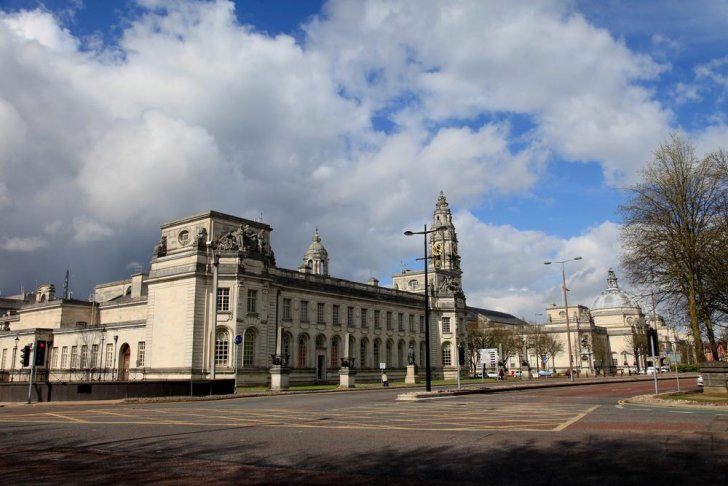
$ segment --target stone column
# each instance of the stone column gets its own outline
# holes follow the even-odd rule
[[[339,372],[340,378],[340,388],[355,388],[355,378],[356,372],[354,368],[354,360],[350,355],[350,348],[349,344],[350,338],[350,333],[345,333],[344,356],[342,359],[342,366]]]
[[[271,380],[271,390],[277,391],[286,390],[289,388],[289,380],[290,370],[282,355],[282,334],[283,330],[281,326],[278,329],[276,341],[276,353],[272,355],[273,364],[270,370]]]

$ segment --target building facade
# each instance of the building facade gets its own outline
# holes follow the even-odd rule
[[[597,370],[612,373],[626,374],[640,372],[651,366],[667,366],[680,360],[680,355],[677,351],[678,344],[684,341],[684,336],[667,327],[663,318],[653,311],[647,316],[640,306],[634,303],[634,299],[619,287],[615,272],[609,269],[606,287],[589,307],[576,305],[566,308],[554,304],[546,309],[546,323],[543,327],[544,331],[552,335],[563,344],[563,350],[554,356],[550,356],[546,365],[559,373],[569,370],[569,357],[567,339],[569,334],[571,347],[571,367],[579,374],[594,374]],[[648,327],[657,331],[658,347],[653,354],[646,337]],[[569,317],[569,329],[567,333],[566,318],[567,310]]]
[[[317,230],[297,271],[277,267],[271,243],[272,228],[264,223],[212,211],[164,223],[147,273],[136,273],[124,280],[97,285],[91,302],[57,297],[49,285],[35,293],[0,299],[0,346],[2,381],[28,381],[29,366],[22,367],[17,354],[29,344],[38,348],[41,341],[48,351],[37,367],[47,379],[68,382],[94,380],[202,380],[236,378],[240,385],[265,385],[271,383],[271,367],[284,366],[292,383],[338,383],[341,368],[357,369],[357,380],[377,381],[384,366],[391,380],[405,375],[409,346],[416,350],[416,362],[423,367],[425,351],[425,290],[430,289],[430,353],[433,378],[455,376],[458,344],[464,340],[466,312],[456,234],[445,195],[439,194],[431,226],[445,228],[429,236],[428,282],[424,282],[424,271],[404,271],[393,276],[392,288],[381,287],[375,278],[364,284],[329,276],[329,257]]]

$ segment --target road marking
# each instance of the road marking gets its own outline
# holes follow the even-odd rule
[[[357,430],[419,430],[440,432],[447,431],[485,431],[489,430],[543,432],[562,431],[599,407],[584,408],[576,405],[564,404],[552,404],[547,407],[534,404],[513,404],[490,401],[480,403],[470,401],[453,416],[451,404],[440,402],[405,402],[370,404],[324,411],[289,409],[245,409],[226,407],[221,409],[154,407],[119,407],[114,410],[96,409],[58,414],[0,416],[0,423],[78,423],[151,426],[180,425],[194,427],[216,426],[241,428],[252,427],[351,429]]]
[[[79,419],[65,415],[56,413],[44,413],[43,415],[54,417],[62,418],[62,419],[78,423],[89,423],[88,421],[81,419]]]
[[[594,406],[581,413],[569,420],[563,423],[554,429],[554,431],[561,431],[580,420],[598,408],[600,406]]]

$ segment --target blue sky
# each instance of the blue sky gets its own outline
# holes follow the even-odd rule
[[[8,296],[47,282],[62,288],[65,269],[71,267],[73,295],[87,297],[95,283],[123,279],[137,267],[146,268],[162,222],[210,209],[253,218],[262,217],[275,229],[272,242],[279,265],[296,268],[317,226],[332,259],[331,274],[362,282],[375,275],[384,285],[403,264],[414,268],[420,247],[401,233],[430,221],[439,190],[447,195],[458,231],[468,303],[531,319],[551,302],[559,302],[560,274],[542,261],[583,256],[583,260],[569,264],[570,301],[588,306],[605,287],[608,268],[619,270],[619,204],[653,151],[675,131],[683,131],[701,154],[727,146],[728,6],[718,1],[564,1],[504,2],[472,1],[301,1],[0,0],[0,292]]]

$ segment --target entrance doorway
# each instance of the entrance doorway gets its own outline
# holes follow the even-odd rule
[[[325,355],[321,354],[317,356],[317,380],[320,381],[324,381],[326,378],[326,373],[325,366],[326,364],[325,359]]]
[[[119,353],[119,358],[117,379],[120,381],[128,381],[129,377],[130,355],[130,346],[125,342],[121,347]]]

